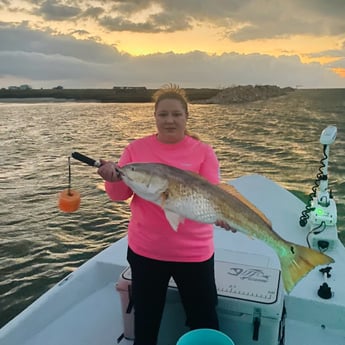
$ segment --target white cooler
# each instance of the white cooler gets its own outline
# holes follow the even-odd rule
[[[282,286],[280,270],[268,267],[262,267],[215,260],[215,267],[216,282],[219,300],[217,307],[221,331],[229,335],[237,345],[256,345],[279,344],[279,340],[283,335],[283,305],[284,295]],[[166,304],[160,330],[159,344],[170,345],[175,345],[179,337],[188,330],[185,326],[185,315],[175,283],[171,278],[168,290]],[[120,294],[122,306],[124,326],[124,336],[128,339],[134,339],[133,309],[130,302],[131,272],[129,266],[122,273],[116,285],[116,289]]]
[[[220,329],[231,337],[234,341],[236,345],[257,345],[278,344],[280,339],[283,335],[283,307],[284,295],[281,278],[280,270],[271,268],[217,261],[216,264],[216,282],[219,299],[218,306],[218,312],[220,325]]]

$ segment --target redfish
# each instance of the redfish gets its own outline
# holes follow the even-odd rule
[[[118,169],[123,181],[135,193],[142,198],[158,205],[162,208],[172,228],[177,232],[179,224],[186,218],[203,223],[213,224],[219,221],[226,222],[231,228],[263,241],[275,251],[279,257],[285,290],[289,293],[297,283],[303,277],[315,267],[319,265],[326,265],[334,261],[331,257],[309,248],[286,241],[275,232],[269,219],[249,201],[245,198],[233,187],[228,184],[225,188],[212,184],[197,174],[159,163],[132,163]]]

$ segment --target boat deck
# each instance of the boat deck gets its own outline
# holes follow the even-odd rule
[[[64,279],[36,301],[22,313],[0,330],[0,343],[6,345],[59,345],[63,344],[76,345],[115,345],[123,332],[120,295],[114,286],[126,267],[127,238],[125,237],[94,257]],[[321,299],[316,293],[324,278],[317,267],[300,281],[288,296],[279,286],[286,310],[284,345],[345,345],[345,249],[340,242],[329,254],[337,261],[332,266],[331,277],[328,282],[334,294],[331,299]],[[236,179],[232,184],[246,197],[261,209],[272,222],[274,228],[286,239],[306,246],[306,230],[299,227],[298,220],[304,204],[289,192],[261,176],[254,175]],[[278,337],[268,340],[274,327],[280,328],[280,313],[272,314],[278,304],[270,306],[246,301],[246,298],[230,298],[221,300],[222,324],[237,345],[279,345]],[[242,234],[229,232],[216,228],[215,232],[216,260],[276,270],[280,269],[279,261],[274,251],[262,242],[248,237]],[[184,323],[183,311],[177,297],[177,292],[172,290],[167,299],[166,315],[163,319],[159,345],[175,345],[177,337],[183,330],[178,327],[168,336],[168,329]],[[260,311],[262,327],[259,341],[253,341],[251,335],[253,316],[249,311],[251,306],[254,314]],[[133,342],[122,338],[120,344],[129,345]],[[236,309],[246,307],[246,312]],[[273,316],[263,315],[270,312]]]

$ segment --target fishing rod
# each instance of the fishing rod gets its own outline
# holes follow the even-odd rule
[[[71,157],[90,166],[97,167],[97,168],[101,166],[102,165],[100,161],[97,161],[87,156],[75,151],[76,152],[72,152]]]

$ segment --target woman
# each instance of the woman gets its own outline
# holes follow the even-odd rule
[[[191,329],[202,328],[218,329],[218,319],[216,311],[217,297],[214,274],[214,257],[213,226],[186,220],[179,227],[177,233],[171,228],[161,208],[134,195],[131,204],[131,217],[128,228],[128,252],[127,257],[132,273],[132,287],[135,315],[135,345],[156,345],[169,280],[172,276],[178,287],[187,318],[187,324]],[[157,133],[133,141],[125,149],[118,163],[119,167],[132,162],[143,162],[162,163],[198,173],[216,185],[219,181],[219,164],[213,148],[188,134],[186,127],[189,114],[187,101],[184,90],[174,86],[159,89],[154,96],[155,104],[154,111]],[[105,181],[106,192],[112,200],[126,200],[134,194],[121,180],[115,169],[117,165],[113,162],[100,161],[103,163],[98,171]],[[217,224],[224,227],[228,229],[227,224]]]

